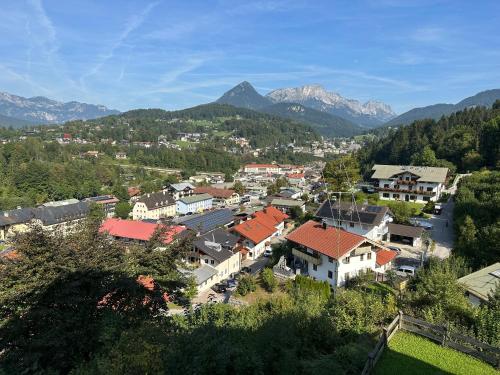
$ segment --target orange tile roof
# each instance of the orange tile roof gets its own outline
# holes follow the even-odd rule
[[[358,246],[366,240],[364,237],[347,231],[329,226],[325,229],[321,223],[310,220],[291,233],[286,237],[288,240],[304,246],[319,252],[333,258],[338,259]]]
[[[276,228],[273,226],[269,227],[262,222],[256,219],[252,219],[245,221],[234,227],[234,231],[246,238],[257,244],[261,242],[271,236],[276,232]]]
[[[193,190],[194,194],[204,194],[206,193],[211,195],[216,198],[222,198],[226,199],[231,197],[235,192],[234,190],[228,189],[223,189],[215,188],[207,186],[208,187],[197,187]]]
[[[376,264],[380,266],[382,266],[388,263],[393,259],[395,258],[397,254],[395,251],[391,250],[381,249],[383,250],[379,250],[376,254]]]
[[[272,206],[268,206],[262,210],[254,213],[254,218],[260,221],[265,225],[270,227],[274,227],[286,220],[289,216],[278,209]]]
[[[288,176],[286,177],[294,179],[299,179],[304,178],[305,174],[303,173],[291,173],[286,175]]]

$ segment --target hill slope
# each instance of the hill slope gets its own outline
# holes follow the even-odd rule
[[[19,128],[27,126],[34,125],[35,123],[30,121],[19,119],[13,117],[7,116],[0,114],[0,127],[8,127]]]
[[[490,107],[498,99],[500,99],[500,89],[494,89],[481,92],[465,99],[456,104],[437,104],[419,108],[415,108],[396,117],[387,122],[385,125],[392,126],[407,125],[416,120],[427,119],[438,119],[443,116],[446,116],[469,107],[476,106],[485,106]]]
[[[351,122],[341,117],[307,107],[300,104],[292,103],[277,103],[264,108],[261,111],[308,124],[319,133],[322,135],[332,137],[350,137],[361,133],[364,129],[358,125]]]
[[[6,116],[38,124],[61,123],[67,121],[79,119],[91,119],[108,115],[120,113],[118,111],[108,109],[106,106],[81,103],[74,101],[65,103],[52,100],[45,97],[37,97],[27,98],[3,92],[0,92],[0,114]]]
[[[257,110],[263,108],[273,103],[263,96],[259,94],[249,82],[244,81],[222,95],[216,102],[220,104],[228,104],[237,107]]]

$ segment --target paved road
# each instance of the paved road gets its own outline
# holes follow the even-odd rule
[[[426,220],[432,224],[434,229],[430,231],[431,237],[435,243],[435,250],[430,254],[442,258],[446,258],[450,255],[454,240],[453,221],[453,215],[454,203],[452,199],[449,199],[446,203],[442,204],[442,211],[441,215],[432,215],[432,217]]]

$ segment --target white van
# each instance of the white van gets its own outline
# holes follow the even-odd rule
[[[396,274],[401,275],[399,276],[411,277],[415,275],[416,269],[415,267],[411,266],[404,266],[404,265],[397,268]]]

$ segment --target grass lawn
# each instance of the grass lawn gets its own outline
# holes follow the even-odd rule
[[[260,274],[257,279],[256,291],[248,294],[244,296],[236,295],[238,294],[232,294],[236,299],[244,301],[250,304],[255,303],[259,301],[268,300],[272,298],[281,296],[285,294],[283,290],[284,286],[283,284],[279,284],[275,291],[271,293],[267,292],[261,285]]]
[[[415,209],[416,211],[415,215],[417,216],[421,214],[422,209],[425,205],[421,203],[411,202],[402,201],[402,202],[411,207]],[[392,200],[386,200],[376,199],[378,200],[374,203],[369,203],[372,204],[382,206],[390,206],[390,204],[396,202]]]
[[[441,346],[425,338],[405,332],[399,331],[395,335],[384,352],[375,369],[375,375],[392,374],[419,374],[459,374],[468,375],[479,374],[483,375],[500,373],[486,363],[467,355],[452,349]]]

